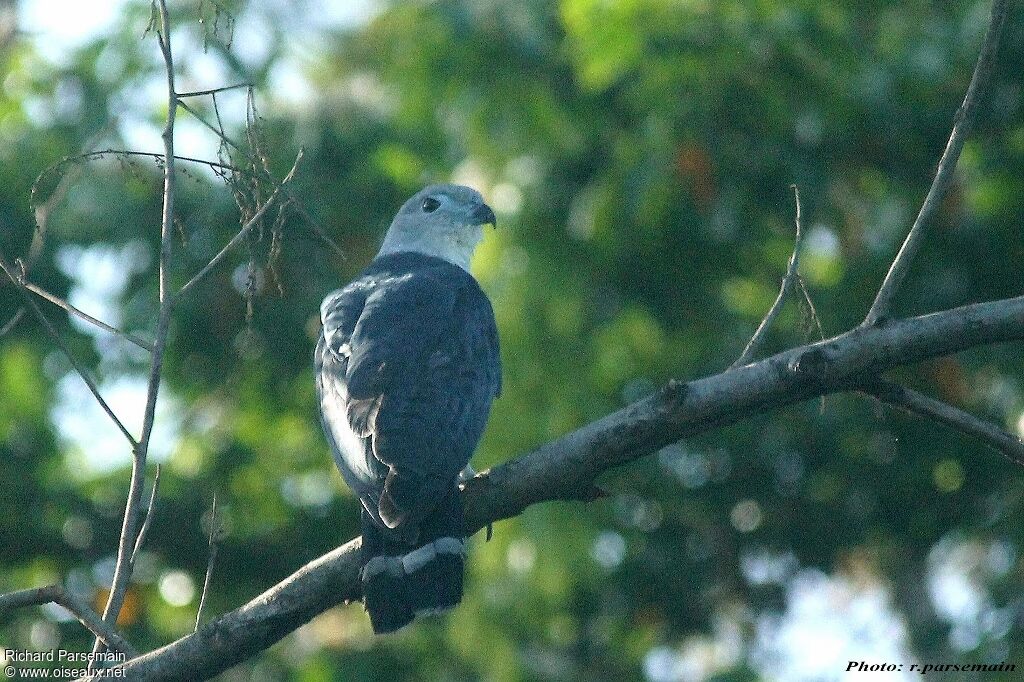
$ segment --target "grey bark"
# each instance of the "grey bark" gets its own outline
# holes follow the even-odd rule
[[[858,388],[888,370],[983,345],[1024,339],[1024,300],[1024,296],[854,329],[833,338],[781,352],[764,360],[690,382],[670,381],[659,391],[526,454],[480,474],[465,484],[464,491],[468,534],[494,521],[517,515],[534,503],[556,500],[590,500],[600,495],[593,483],[598,474],[654,452],[679,439],[815,397]],[[311,562],[248,603],[211,621],[194,633],[122,665],[129,680],[207,679],[267,648],[320,613],[339,604],[359,598],[360,542],[357,538]]]

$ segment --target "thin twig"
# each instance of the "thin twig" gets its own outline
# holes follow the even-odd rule
[[[217,523],[217,499],[216,494],[214,494],[212,503],[209,538],[208,543],[209,549],[208,562],[202,591],[197,611],[194,632],[198,630],[209,589],[211,581],[218,548],[218,535],[219,529]]]
[[[328,235],[325,229],[308,211],[300,200],[295,196],[290,187],[284,189],[286,194],[293,202],[294,208],[305,220],[317,235],[321,237],[327,245],[343,259],[348,259],[339,245]],[[245,155],[244,148],[225,134],[223,130],[209,122],[197,111],[183,101],[180,106],[193,116],[196,120],[215,134],[225,144]],[[271,176],[269,179],[276,184],[283,185],[284,183],[277,183]],[[242,171],[247,173],[250,171]]]
[[[809,308],[810,317],[814,324],[817,332],[819,340],[824,340],[825,336],[817,310],[803,280],[803,277],[797,274],[797,283],[803,298]]]
[[[149,157],[156,161],[161,162],[165,161],[165,155],[157,152],[148,152],[129,150],[108,149],[94,152],[87,156],[98,157],[103,155],[138,156]],[[179,155],[175,155],[174,160],[179,161],[193,163],[235,172],[245,172],[243,169],[211,160]]]
[[[218,127],[210,123],[197,111],[186,102],[180,102],[180,107],[193,116],[196,120],[215,134],[220,139],[225,143],[239,152],[244,153],[244,151],[240,144],[239,144],[226,135],[223,130],[218,129]]]
[[[84,366],[80,364],[57,330],[25,289],[21,286],[20,277],[14,270],[14,266],[7,263],[2,253],[0,253],[0,268],[13,282],[26,304],[33,312],[56,344],[72,365],[89,389],[99,404],[134,449],[138,443],[102,396],[97,385]]]
[[[293,207],[319,237],[337,254],[344,260],[347,260],[347,256],[338,244],[327,234],[326,230],[319,222],[316,218],[311,215],[302,202],[297,199],[289,186],[285,191]]]
[[[44,170],[37,179],[33,191],[37,187],[40,180],[62,166],[83,161],[89,161],[110,156],[143,157],[151,159],[156,162],[164,162],[166,157],[163,153],[109,148],[65,157],[54,163]],[[175,155],[175,160],[209,166],[211,168],[243,173],[248,172],[241,168],[215,161],[186,156]]]
[[[155,468],[155,473],[151,493],[143,523],[139,531],[131,557],[131,563],[134,565],[141,550],[144,545],[154,514],[161,472],[161,467],[158,463]]]
[[[56,167],[56,165],[48,168],[38,175],[32,186],[30,194],[34,205],[34,214],[35,227],[32,240],[27,254],[22,261],[25,278],[41,254],[45,245],[49,224],[49,219],[57,205],[62,201],[76,178],[77,168],[61,175],[56,186],[44,202],[35,206],[35,200],[40,180]],[[83,155],[106,134],[113,122],[108,122],[104,127],[91,136],[81,148]]]
[[[0,339],[12,331],[24,315],[27,309],[22,305],[16,312],[0,329]]]
[[[788,263],[787,270],[782,280],[779,292],[773,304],[757,328],[754,334],[741,354],[731,366],[733,368],[747,364],[752,360],[763,341],[768,329],[783,307],[787,293],[800,282],[798,271],[800,255],[803,243],[803,236],[800,195],[798,187],[794,184],[792,188],[794,192],[796,208],[795,222],[796,232],[793,251]]]
[[[54,603],[64,608],[75,616],[81,624],[92,632],[112,649],[122,653],[129,658],[137,657],[140,653],[111,625],[105,622],[83,600],[68,592],[61,584],[54,584],[42,587],[26,589],[0,595],[0,614],[7,613],[16,609],[31,606],[39,606],[49,603]]]
[[[252,88],[253,84],[244,82],[205,90],[187,92],[178,94],[178,98],[188,98],[201,96],[212,95],[219,93],[236,89],[247,88]]]
[[[175,186],[174,128],[178,103],[175,87],[173,59],[170,38],[170,19],[165,0],[157,0],[160,24],[157,37],[165,65],[167,84],[167,117],[162,136],[165,151],[163,205],[161,220],[159,268],[159,314],[151,363],[142,429],[138,445],[134,450],[131,478],[119,542],[117,558],[111,589],[103,614],[104,621],[114,623],[121,609],[133,568],[131,558],[136,543],[147,454],[155,420],[156,405],[173,303],[169,280],[173,241]],[[102,643],[97,640],[94,646],[94,652],[102,651]]]
[[[96,326],[122,338],[148,351],[153,352],[153,345],[129,333],[114,327],[84,312],[57,296],[28,281],[22,280],[21,286],[63,309]]]
[[[274,203],[285,185],[290,182],[296,172],[304,151],[300,148],[292,168],[282,181],[274,190],[271,195],[242,227],[236,235],[193,277],[176,293],[176,300],[181,298],[185,293],[206,276],[227,256],[228,252],[244,239],[249,232],[260,220],[266,212]]]
[[[1009,0],[994,0],[989,24],[971,80],[965,96],[955,117],[951,133],[929,190],[910,231],[889,270],[863,323],[864,326],[873,326],[889,314],[893,299],[904,280],[924,237],[924,225],[929,222],[937,211],[952,179],[954,170],[966,139],[974,125],[980,103],[990,82],[996,61],[998,43],[1008,12]]]
[[[883,402],[931,419],[976,438],[1018,465],[1024,466],[1024,441],[992,424],[956,407],[925,395],[919,392],[884,379],[878,379],[859,386],[857,391],[872,396]]]

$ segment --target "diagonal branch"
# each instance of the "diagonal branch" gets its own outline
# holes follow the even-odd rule
[[[20,307],[15,313],[0,329],[0,338],[4,337],[14,329],[24,315],[26,311],[25,307]]]
[[[53,584],[44,587],[27,589],[0,595],[0,614],[9,612],[15,609],[30,606],[39,606],[49,603],[54,603],[64,608],[75,616],[80,622],[113,650],[123,653],[131,659],[139,655],[133,646],[111,625],[103,621],[85,602],[69,592],[61,584]]]
[[[245,154],[244,149],[221,129],[208,121],[194,108],[186,102],[180,102],[180,107],[191,115],[202,125],[215,134],[217,138],[238,152]]]
[[[284,190],[288,198],[292,200],[295,209],[319,237],[336,253],[344,259],[346,258],[343,250],[327,233],[326,229],[312,216],[301,201],[295,196],[290,187],[285,187]],[[197,111],[183,101],[180,106],[193,116],[198,122],[211,131],[226,145],[240,153],[245,154],[245,150],[220,129],[208,121]],[[269,178],[272,182],[274,178]]]
[[[315,233],[343,260],[348,260],[343,250],[327,232],[317,219],[308,211],[303,202],[298,199],[289,186],[285,190],[293,208],[306,222]]]
[[[183,295],[211,272],[227,255],[232,249],[240,243],[276,201],[283,188],[291,181],[303,156],[303,150],[300,148],[292,167],[281,183],[277,185],[271,195],[242,227],[238,232],[206,265],[179,290],[175,296],[175,300],[180,299]]]
[[[22,287],[72,314],[102,329],[122,338],[147,351],[153,352],[153,344],[142,340],[132,334],[116,328],[82,311],[63,299],[22,278],[18,278]]]
[[[787,270],[781,283],[779,292],[773,304],[763,319],[741,354],[731,366],[733,368],[747,364],[751,361],[763,343],[767,331],[784,306],[786,295],[795,288],[799,290],[806,299],[813,312],[813,304],[807,291],[802,282],[798,271],[800,255],[803,243],[803,237],[800,196],[798,187],[794,184],[792,188],[794,192],[796,208],[795,222],[796,232],[793,252],[788,263]],[[814,312],[815,321],[818,317]]]
[[[1024,296],[964,307],[874,327],[859,327],[830,339],[788,350],[760,361],[688,383],[671,381],[661,390],[524,455],[476,476],[463,487],[467,534],[477,531],[488,523],[515,516],[532,504],[550,500],[593,500],[593,479],[603,471],[639,459],[677,440],[828,393],[851,390],[870,375],[982,345],[1024,339]],[[134,680],[207,679],[260,652],[328,608],[360,597],[361,541],[357,538],[308,564],[246,604],[206,624],[196,632],[114,669]]]
[[[254,87],[252,83],[243,82],[225,86],[203,90],[186,92],[178,94],[178,97],[183,99],[202,96],[213,95],[232,90],[246,88],[252,89]]]
[[[137,447],[137,442],[104,398],[95,382],[87,370],[76,358],[57,330],[21,284],[21,275],[15,272],[14,267],[7,263],[2,252],[0,252],[0,268],[14,284],[27,307],[32,310],[51,338],[75,369],[97,401],[100,406],[133,448]]]
[[[998,452],[1014,463],[1024,466],[1024,441],[988,422],[947,403],[930,397],[914,390],[883,379],[878,379],[864,383],[858,387],[858,391],[906,411],[926,417],[964,433],[977,439]]]
[[[889,314],[893,299],[904,280],[924,237],[925,226],[935,214],[951,182],[954,170],[966,139],[974,125],[980,103],[989,84],[995,65],[999,40],[1008,12],[1009,0],[994,0],[989,24],[971,80],[964,99],[955,117],[951,133],[929,190],[910,231],[889,270],[863,323],[866,327],[874,325]]]

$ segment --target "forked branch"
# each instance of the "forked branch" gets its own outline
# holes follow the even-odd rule
[[[31,310],[47,332],[49,336],[58,347],[90,390],[97,402],[132,447],[137,447],[137,441],[103,397],[97,385],[87,369],[79,362],[60,334],[32,297],[21,284],[21,276],[14,265],[7,262],[2,252],[0,252],[0,267],[17,289],[26,307]]]
[[[731,367],[734,368],[748,363],[754,358],[763,342],[767,332],[773,322],[783,308],[787,295],[794,290],[799,291],[811,309],[811,313],[817,323],[817,316],[812,302],[799,274],[799,261],[803,244],[804,235],[802,225],[801,204],[798,186],[794,184],[792,187],[795,199],[795,228],[796,232],[793,251],[789,260],[786,272],[782,280],[777,297],[741,354]]]

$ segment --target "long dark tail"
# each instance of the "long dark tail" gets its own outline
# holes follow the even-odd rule
[[[362,574],[364,601],[375,634],[393,632],[410,623],[416,616],[437,613],[453,608],[462,600],[464,560],[467,540],[462,536],[463,516],[461,497],[456,489],[439,501],[433,512],[422,521],[416,541],[411,544],[403,539],[401,529],[391,530],[378,526],[364,509],[362,516],[363,550],[366,561]]]

